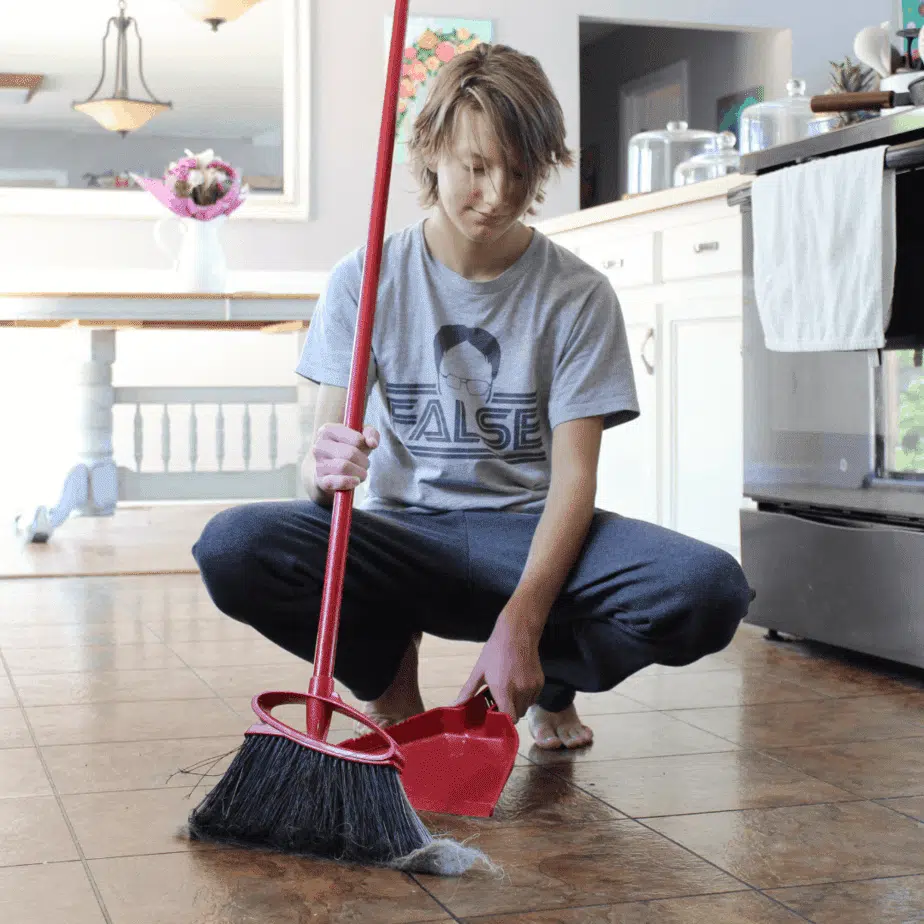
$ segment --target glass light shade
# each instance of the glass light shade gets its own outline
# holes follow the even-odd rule
[[[73,104],[74,109],[91,117],[107,130],[118,132],[124,137],[131,131],[138,129],[163,110],[172,108],[172,104],[155,98],[145,80],[142,68],[142,42],[136,19],[126,16],[126,0],[119,0],[119,15],[108,20],[103,40],[102,71],[98,84],[87,99]],[[127,33],[130,27],[134,29],[137,46],[138,79],[148,95],[148,100],[134,99],[128,85],[128,55]],[[107,68],[106,43],[113,26],[117,32],[115,62],[115,85],[110,96],[101,98],[97,96],[105,81]]]
[[[237,19],[262,0],[177,0],[194,18],[210,24],[215,32],[220,24]]]
[[[89,101],[73,105],[75,109],[91,117],[107,130],[124,133],[137,130],[161,112],[171,107],[164,103],[114,98]]]

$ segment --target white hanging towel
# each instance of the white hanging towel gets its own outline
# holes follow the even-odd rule
[[[755,178],[752,190],[755,296],[768,350],[783,352],[849,351],[883,348],[890,318],[896,256],[896,197],[894,172],[884,170],[884,146],[823,158]]]

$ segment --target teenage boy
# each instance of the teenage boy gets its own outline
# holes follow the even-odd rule
[[[727,646],[746,612],[751,594],[741,569],[730,554],[664,528],[594,508],[601,432],[639,416],[632,368],[619,303],[606,277],[525,223],[552,172],[571,164],[561,107],[538,61],[504,45],[481,45],[444,65],[415,124],[409,150],[428,217],[386,239],[373,337],[367,422],[361,434],[342,426],[365,250],[351,253],[334,268],[310,327],[297,372],[319,384],[313,444],[302,473],[311,499],[240,506],[217,515],[193,549],[216,606],[305,660],[313,659],[333,496],[369,480],[367,502],[354,512],[341,615],[336,675],[384,726],[424,710],[417,678],[421,633],[485,643],[459,700],[488,685],[500,708],[516,719],[525,716],[539,748],[581,748],[593,739],[573,705],[576,691],[607,691],[649,664],[685,665]]]

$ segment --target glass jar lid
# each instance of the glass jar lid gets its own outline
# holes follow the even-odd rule
[[[655,141],[662,140],[670,143],[688,141],[705,141],[715,137],[715,132],[703,130],[691,129],[686,121],[679,120],[667,123],[666,129],[652,130],[640,133],[634,136],[630,141]]]
[[[736,148],[736,138],[733,132],[725,131],[718,134],[711,149],[689,159],[686,163],[699,165],[704,164],[737,167],[740,162],[740,156]]]

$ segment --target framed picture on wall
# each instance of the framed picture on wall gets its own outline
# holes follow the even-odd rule
[[[409,18],[402,69],[394,163],[404,163],[407,159],[407,145],[414,119],[426,100],[433,80],[445,63],[479,45],[493,40],[493,23],[489,20],[476,20],[453,17],[435,17],[413,16]],[[385,39],[386,59],[391,39],[393,17],[387,16],[385,24]]]
[[[924,4],[919,0],[895,0],[897,9],[896,12],[900,17],[894,29],[903,28],[910,23],[912,23],[919,27],[924,24]]]
[[[900,8],[900,20],[897,28],[904,28],[908,26],[919,28],[924,24],[924,3],[919,0],[897,0]],[[920,53],[917,40],[912,45],[912,57],[917,58]],[[893,38],[893,43],[901,42],[898,46],[904,54],[905,48],[905,42]]]

